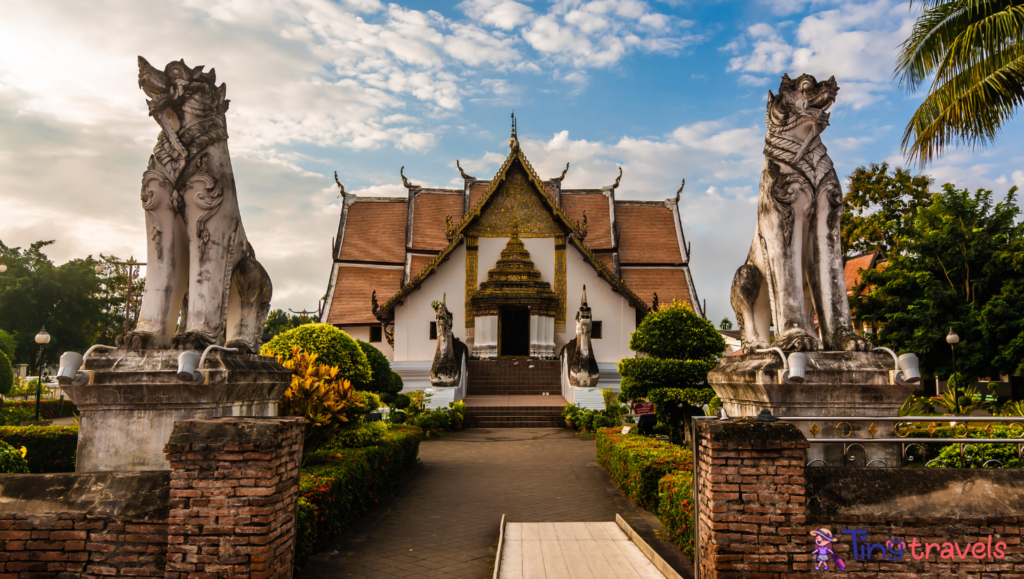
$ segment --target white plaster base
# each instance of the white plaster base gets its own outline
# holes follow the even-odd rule
[[[483,359],[492,359],[498,357],[498,316],[481,316],[474,319],[475,324],[474,339],[472,354],[472,358]]]
[[[116,350],[92,354],[84,363],[83,370],[92,373],[91,383],[83,386],[63,386],[64,390],[79,409],[80,419],[76,472],[169,470],[163,450],[176,422],[181,420],[230,416],[277,416],[277,401],[291,382],[291,373],[272,358],[246,354],[210,353],[202,369],[206,377],[204,384],[195,387],[176,378],[178,350],[146,350],[139,352]]]
[[[555,359],[555,348],[554,317],[549,317],[541,316],[530,314],[530,356],[535,358],[548,359]]]

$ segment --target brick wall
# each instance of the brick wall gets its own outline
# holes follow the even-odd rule
[[[33,475],[0,475],[0,579],[25,579],[59,575],[65,573],[112,577],[161,577],[165,571],[169,477],[168,472],[137,472]]]
[[[1021,542],[1024,519],[1024,477],[1015,469],[806,468],[804,454],[809,445],[796,428],[786,423],[758,423],[745,418],[726,421],[698,421],[698,546],[702,579],[753,578],[809,578],[822,576],[815,568],[811,531],[826,527],[836,539],[832,548],[846,566],[844,573],[835,576],[859,579],[892,578],[1024,579],[1024,547]],[[890,553],[888,559],[876,548],[869,559],[853,551],[853,536],[843,531],[858,531],[858,543],[884,544],[892,537],[906,544],[936,543],[940,546],[925,560],[923,547],[904,548],[902,554]],[[947,547],[965,555],[942,559],[940,550]],[[965,552],[965,547],[985,551],[981,559]],[[1004,556],[1000,559],[992,549],[1001,542]],[[835,561],[828,560],[830,573],[836,571]]]
[[[740,419],[727,422],[706,420],[698,421],[699,516],[698,524],[701,541],[698,545],[702,578],[763,577],[790,577],[800,553],[806,553],[804,546],[805,503],[803,471],[805,450],[809,445],[796,427],[783,423],[761,423]]]
[[[302,441],[303,420],[299,418],[232,418],[208,420],[194,420],[178,423],[165,449],[168,462],[172,465],[168,538],[167,579],[206,579],[246,576],[256,579],[274,579],[291,576],[294,546],[294,531]]]
[[[165,577],[169,579],[273,579],[291,577],[303,423],[302,418],[227,418],[178,422],[165,449],[173,471],[77,473],[34,475],[0,475],[0,579],[28,579],[90,577]]]

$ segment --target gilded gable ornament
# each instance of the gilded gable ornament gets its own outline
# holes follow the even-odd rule
[[[526,238],[551,237],[564,234],[563,228],[559,226],[530,182],[524,170],[517,166],[509,171],[504,181],[495,192],[477,220],[468,229],[468,234],[483,237],[512,237],[511,229],[513,220],[518,220],[518,236]]]

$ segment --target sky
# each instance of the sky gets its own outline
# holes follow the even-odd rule
[[[620,166],[624,173],[616,198],[654,200],[672,197],[685,177],[681,206],[696,290],[713,321],[730,316],[729,291],[733,273],[744,262],[754,229],[758,180],[763,161],[765,99],[784,73],[835,76],[841,88],[824,139],[842,181],[858,166],[884,161],[904,165],[899,146],[905,124],[924,96],[901,91],[892,77],[898,46],[909,34],[916,14],[905,1],[751,0],[747,1],[631,0],[556,1],[470,0],[454,3],[306,0],[110,0],[76,1],[0,0],[0,242],[22,248],[39,239],[56,240],[47,253],[57,263],[88,255],[145,256],[144,218],[139,199],[140,180],[158,133],[137,83],[138,54],[160,69],[172,59],[216,69],[218,82],[227,83],[229,142],[244,225],[251,244],[274,282],[273,308],[314,310],[326,290],[340,209],[333,173],[356,195],[405,195],[398,168],[417,185],[461,188],[456,158],[470,175],[489,180],[508,153],[509,115],[514,109],[522,148],[543,179],[557,176],[569,161],[564,189],[611,185]],[[992,147],[982,151],[954,149],[923,170],[941,183],[992,190],[1001,198],[1012,184],[1024,185],[1022,124],[1013,120]]]

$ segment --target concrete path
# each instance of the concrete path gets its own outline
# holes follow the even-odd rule
[[[654,565],[614,522],[574,523],[506,523],[499,579],[666,579]]]
[[[421,577],[486,579],[492,576],[501,517],[518,522],[612,522],[618,512],[684,577],[692,576],[678,550],[655,539],[653,528],[661,526],[649,515],[638,511],[625,501],[596,461],[595,440],[564,429],[523,429],[469,429],[422,443],[420,453],[421,464],[411,483],[373,515],[353,534],[312,559],[297,577],[301,579],[370,579],[398,577]]]

